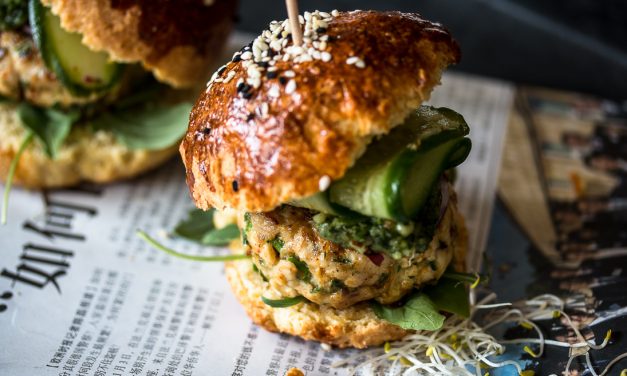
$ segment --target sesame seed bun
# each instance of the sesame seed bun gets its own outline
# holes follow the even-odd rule
[[[316,193],[331,181],[343,176],[374,137],[387,133],[429,97],[432,88],[439,83],[442,69],[460,60],[459,46],[442,26],[422,19],[419,15],[396,12],[355,11],[346,13],[321,14],[314,22],[306,20],[304,52],[291,46],[290,36],[280,30],[283,24],[274,24],[248,47],[235,55],[233,60],[220,69],[192,110],[188,132],[180,149],[187,171],[188,186],[197,205],[204,209],[211,207],[255,211],[269,211],[282,203]]]
[[[84,181],[103,183],[129,178],[156,167],[176,153],[176,146],[158,150],[131,150],[119,143],[111,132],[103,131],[93,131],[80,125],[74,126],[55,159],[49,158],[37,140],[31,143],[21,156],[14,177],[14,184],[32,188],[48,188],[72,186]],[[22,124],[16,109],[17,104],[2,102],[0,107],[0,180],[5,181],[11,163],[26,135],[26,129]]]
[[[97,51],[107,51],[113,61],[128,63],[140,63],[148,70],[153,72],[156,78],[175,87],[192,87],[207,77],[209,69],[219,55],[232,27],[237,1],[227,0],[217,0],[213,1],[201,0],[164,1],[144,0],[139,1],[127,0],[42,0],[43,4],[51,7],[53,13],[59,16],[64,29],[81,34],[85,45]]]

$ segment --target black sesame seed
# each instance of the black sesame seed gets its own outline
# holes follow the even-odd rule
[[[232,59],[232,62],[237,62],[241,61],[241,55],[239,54],[235,55],[234,56]]]
[[[267,68],[269,66],[269,62],[259,62],[258,64],[260,67]]]
[[[222,75],[226,69],[226,66],[222,66],[218,71],[218,73],[217,71],[218,75]]]
[[[201,132],[206,135],[210,134],[211,130],[211,128],[210,127],[206,127],[202,129]]]
[[[250,99],[251,98],[253,94],[250,92],[245,92],[241,95],[246,99]]]
[[[286,77],[281,76],[280,78],[279,76],[279,82],[283,85],[287,84],[288,80]]]
[[[237,87],[237,92],[247,93],[248,92],[252,89],[252,86],[247,84],[243,82],[241,82]]]
[[[317,33],[325,33],[327,29],[323,27],[319,27],[315,30],[316,32]]]
[[[237,179],[236,181],[235,179],[232,183],[232,187],[234,192],[238,192],[239,188]]]
[[[289,41],[293,40],[292,39],[292,35],[291,33],[289,34],[284,38],[287,39]]]
[[[269,57],[273,57],[278,53],[272,49],[268,49],[267,52]]]
[[[278,75],[279,74],[275,71],[270,71],[272,72],[267,72],[266,75],[267,78],[270,79],[276,78]]]
[[[254,112],[250,112],[247,117],[247,121],[249,121],[253,120],[255,116]]]

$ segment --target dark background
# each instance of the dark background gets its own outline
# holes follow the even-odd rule
[[[418,0],[410,1],[394,0],[388,1],[378,0],[300,0],[300,12],[307,10],[351,10],[358,9],[397,10],[419,13],[429,19],[446,25],[460,43],[463,55],[461,64],[452,69],[461,71],[501,78],[517,82],[579,91],[621,100],[627,99],[627,0]],[[284,0],[240,0],[240,17],[237,29],[257,34],[265,28],[270,21],[287,18]]]

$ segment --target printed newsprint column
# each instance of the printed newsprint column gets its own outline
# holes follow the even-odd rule
[[[335,375],[345,374],[347,370],[330,367],[334,361],[346,355],[346,351],[325,351],[316,343],[310,343],[287,336],[269,333],[253,325],[229,291],[221,263],[201,263],[175,259],[151,248],[134,234],[138,228],[158,237],[165,244],[183,252],[211,254],[225,251],[214,248],[202,248],[186,241],[169,238],[165,235],[192,207],[179,161],[173,162],[145,178],[114,185],[41,193],[15,189],[11,195],[8,225],[0,227],[0,324],[0,375],[281,375],[291,367],[299,367],[308,374]],[[511,104],[512,89],[506,84],[458,75],[447,75],[433,97],[434,104],[453,108],[464,114],[472,128],[473,153],[460,172],[458,185],[461,207],[467,216],[474,252],[482,251],[494,196],[495,173],[498,167],[502,136]]]

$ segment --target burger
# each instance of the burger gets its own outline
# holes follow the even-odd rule
[[[7,0],[0,4],[0,138],[0,175],[4,180],[10,175],[17,184],[34,188],[71,186],[82,181],[107,182],[133,176],[158,165],[176,153],[177,146],[185,132],[192,98],[198,95],[197,83],[206,80],[231,28],[236,2],[227,0],[143,1],[49,0]]]
[[[462,116],[452,110],[421,105],[440,80],[442,70],[460,60],[460,49],[447,30],[414,14],[395,12],[315,12],[299,16],[304,39],[301,45],[294,44],[288,20],[274,23],[215,73],[192,110],[188,130],[180,149],[192,198],[201,210],[217,209],[215,220],[223,226],[232,217],[241,230],[240,246],[251,259],[226,263],[226,275],[235,295],[255,323],[267,329],[337,346],[362,348],[401,338],[414,330],[436,330],[450,313],[467,314],[467,293],[453,277],[463,271],[467,236],[451,181],[453,168],[465,160],[470,150],[469,129]]]

